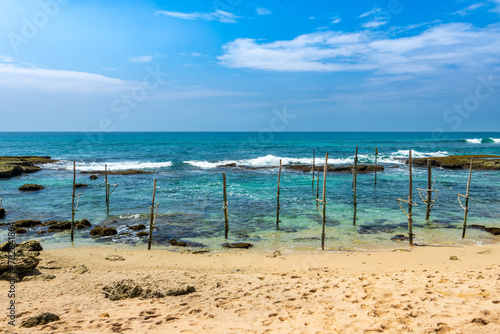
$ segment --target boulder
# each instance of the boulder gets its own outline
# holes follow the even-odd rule
[[[77,183],[76,185],[75,183],[75,188],[85,188],[89,186],[86,184],[81,183]]]
[[[22,220],[14,222],[13,226],[15,227],[24,228],[28,228],[36,226],[42,225],[42,222],[38,220]]]
[[[20,326],[21,327],[29,328],[50,323],[50,322],[59,321],[60,317],[52,313],[44,313],[33,317],[31,317],[23,321]]]
[[[224,243],[222,246],[225,248],[234,248],[247,249],[253,247],[253,244],[249,243],[237,242],[239,243]]]
[[[17,275],[22,276],[27,273],[33,271],[39,263],[39,260],[34,256],[30,255],[26,255],[21,253],[16,256],[14,260],[10,259],[10,262],[13,263]],[[8,252],[0,252],[0,274],[9,273],[10,271],[9,254]]]
[[[90,177],[90,180],[94,180],[98,179],[98,175],[90,175],[89,179]]]
[[[14,242],[10,242],[8,241],[1,244],[0,245],[0,251],[3,252],[7,252],[13,249],[19,245],[20,244],[18,244]]]
[[[23,234],[27,232],[27,230],[23,228],[15,228],[15,233],[18,234]]]
[[[90,230],[90,235],[93,236],[110,236],[115,235],[117,234],[117,230],[115,228],[111,228],[105,227],[97,226]]]
[[[395,236],[391,238],[391,240],[396,241],[408,241],[409,239],[410,238],[404,235],[395,235]]]
[[[149,236],[149,233],[147,232],[139,232],[135,235],[139,237]]]
[[[478,229],[483,230],[490,233],[494,235],[500,235],[500,228],[494,227],[487,227],[483,225],[472,225],[469,227]]]
[[[59,232],[65,230],[70,230],[71,228],[71,222],[65,222],[51,221],[49,225],[48,231],[49,233],[54,232]]]
[[[199,243],[191,242],[187,241],[183,241],[175,239],[170,239],[169,242],[172,246],[187,247],[206,247],[206,245]]]
[[[92,226],[92,225],[87,219],[83,219],[83,220],[75,222],[75,228],[78,229],[82,229],[87,228]]]
[[[35,184],[25,184],[18,188],[18,190],[23,191],[36,191],[44,189],[44,186]]]
[[[6,212],[4,208],[0,208],[0,219],[4,218],[6,214]]]
[[[25,241],[20,244],[16,247],[16,251],[24,251],[22,252],[29,251],[35,251],[33,252],[41,251],[44,249],[43,248],[39,242],[35,240],[28,240],[30,241]]]
[[[145,230],[146,228],[146,226],[142,224],[138,224],[138,225],[129,226],[130,231],[131,230],[138,231]]]

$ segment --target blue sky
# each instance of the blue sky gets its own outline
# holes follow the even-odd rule
[[[235,0],[150,1],[0,0],[0,131],[258,131],[269,128],[276,131],[499,131],[500,120],[500,0],[470,1],[466,0],[308,1],[277,0],[259,1]]]

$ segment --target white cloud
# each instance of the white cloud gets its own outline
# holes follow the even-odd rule
[[[374,7],[373,9],[358,16],[358,18],[362,18],[372,15],[377,14],[381,12],[381,8]]]
[[[272,13],[269,9],[265,8],[260,8],[260,7],[256,9],[256,13],[259,15],[271,15]]]
[[[269,42],[259,42],[254,39],[241,38],[226,44],[223,48],[224,54],[218,58],[222,65],[233,68],[245,68],[272,71],[307,72],[374,71],[378,73],[396,73],[400,74],[433,73],[443,70],[465,68],[489,64],[499,65],[498,56],[500,52],[500,23],[480,28],[464,23],[439,24],[413,36],[388,38],[389,33],[347,33],[331,31],[325,31],[301,35],[292,40]]]
[[[13,58],[9,56],[0,55],[0,62],[2,62],[9,63],[14,61],[14,58]]]
[[[454,15],[466,16],[469,15],[474,11],[478,9],[486,6],[486,3],[482,2],[479,3],[475,3],[461,10],[455,12],[451,14]]]
[[[213,12],[209,13],[195,12],[191,13],[175,12],[163,10],[159,10],[161,11],[156,11],[156,15],[163,15],[181,19],[188,20],[197,20],[216,21],[224,23],[237,23],[236,19],[241,18],[231,13],[221,10],[217,10]]]
[[[131,83],[118,79],[107,77],[102,75],[83,72],[49,69],[30,67],[12,63],[8,64],[0,63],[0,87],[7,89],[20,89],[24,91],[31,90],[54,93],[98,94],[102,93],[117,92],[131,87]]]
[[[331,19],[331,23],[333,24],[337,24],[341,22],[341,18],[337,17],[332,17]]]
[[[152,56],[144,55],[140,56],[134,57],[129,57],[129,61],[135,63],[141,63],[150,62],[153,58]]]
[[[368,29],[372,29],[377,28],[388,23],[387,19],[384,17],[377,17],[372,20],[366,23],[362,24],[362,27]]]

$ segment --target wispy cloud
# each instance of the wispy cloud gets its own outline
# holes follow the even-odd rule
[[[384,17],[379,16],[381,17],[376,17],[370,21],[363,24],[362,23],[362,27],[368,29],[372,29],[377,28],[388,23],[387,19]]]
[[[480,28],[464,23],[450,23],[432,27],[412,36],[398,37],[390,37],[390,33],[347,33],[331,31],[324,31],[301,35],[292,40],[278,41],[265,43],[252,39],[238,39],[225,45],[223,49],[224,54],[218,58],[222,65],[233,68],[245,68],[272,71],[307,72],[374,71],[378,73],[408,74],[423,73],[435,73],[441,70],[466,68],[478,65],[478,59],[481,59],[481,65],[491,64],[498,65],[498,55],[500,51],[500,23]]]
[[[331,19],[331,23],[333,24],[337,24],[341,22],[341,18],[337,17],[332,17]]]
[[[259,15],[271,15],[272,13],[269,9],[265,8],[262,8],[260,7],[256,9],[256,13]]]
[[[0,55],[0,62],[4,62],[9,63],[14,61],[14,58],[13,58],[9,56]]]
[[[362,18],[367,17],[371,15],[377,14],[381,12],[381,8],[375,7],[373,9],[358,16],[358,18]]]
[[[487,4],[483,2],[478,2],[480,3],[475,3],[461,10],[452,13],[452,15],[456,15],[465,16],[469,15],[474,11],[480,8],[487,6]]]
[[[188,13],[168,11],[164,10],[159,10],[161,11],[156,11],[155,15],[163,15],[176,18],[187,20],[197,20],[216,21],[224,23],[238,23],[236,21],[239,17],[232,13],[220,10],[217,10],[213,12],[208,13],[196,12]]]
[[[491,10],[494,12],[500,13],[500,0],[491,0],[489,1],[493,3],[497,6]]]
[[[143,63],[150,62],[153,58],[152,56],[144,55],[140,56],[134,57],[129,57],[129,61],[135,63]]]

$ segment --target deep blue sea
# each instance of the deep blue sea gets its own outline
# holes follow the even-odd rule
[[[279,159],[285,164],[311,164],[314,148],[317,164],[324,163],[325,153],[329,152],[329,164],[353,164],[355,147],[359,147],[360,164],[374,164],[375,146],[379,153],[379,162],[386,170],[378,173],[378,184],[374,186],[374,174],[359,174],[358,179],[358,220],[355,227],[352,223],[353,208],[352,175],[333,173],[327,175],[326,250],[343,250],[390,249],[407,245],[389,240],[396,234],[407,234],[407,219],[394,198],[408,198],[408,166],[397,158],[406,158],[411,148],[414,157],[424,157],[471,154],[500,154],[500,133],[355,133],[108,133],[89,136],[83,133],[0,133],[0,155],[47,155],[61,162],[42,166],[42,171],[9,179],[0,179],[0,197],[7,212],[4,222],[26,219],[53,220],[71,219],[72,162],[76,160],[77,172],[103,170],[106,163],[110,170],[137,169],[154,172],[150,174],[110,176],[110,183],[120,185],[111,196],[109,215],[106,210],[104,179],[90,180],[88,174],[77,174],[77,182],[86,183],[90,187],[77,190],[82,194],[75,219],[88,219],[95,225],[104,224],[118,228],[119,233],[131,232],[126,226],[141,223],[148,225],[153,183],[157,179],[156,199],[159,206],[154,248],[170,248],[168,240],[174,238],[203,244],[220,251],[224,238],[224,222],[222,194],[222,171],[227,175],[230,232],[229,241],[252,242],[257,250],[320,250],[321,217],[316,206],[316,189],[312,187],[312,174],[283,169],[281,180],[281,230],[276,230],[276,197]],[[440,192],[429,222],[425,220],[425,208],[416,188],[426,189],[427,169],[414,167],[414,201],[421,205],[414,208],[414,232],[417,244],[430,246],[499,243],[500,237],[469,228],[465,240],[460,239],[464,212],[458,203],[456,192],[465,193],[468,175],[468,170],[434,169],[435,187]],[[472,179],[469,223],[500,227],[500,171],[473,171]],[[145,240],[132,234],[103,239],[90,238],[87,229],[75,233],[75,245],[109,245],[131,247],[145,247]],[[69,232],[37,235],[40,228],[34,228],[24,235],[17,235],[18,241],[35,238],[47,248],[70,246]],[[46,187],[41,192],[22,193],[17,188],[26,183],[37,183]],[[254,167],[274,167],[267,169],[222,168],[217,166],[230,163]],[[0,232],[1,240],[8,237],[4,227]]]

